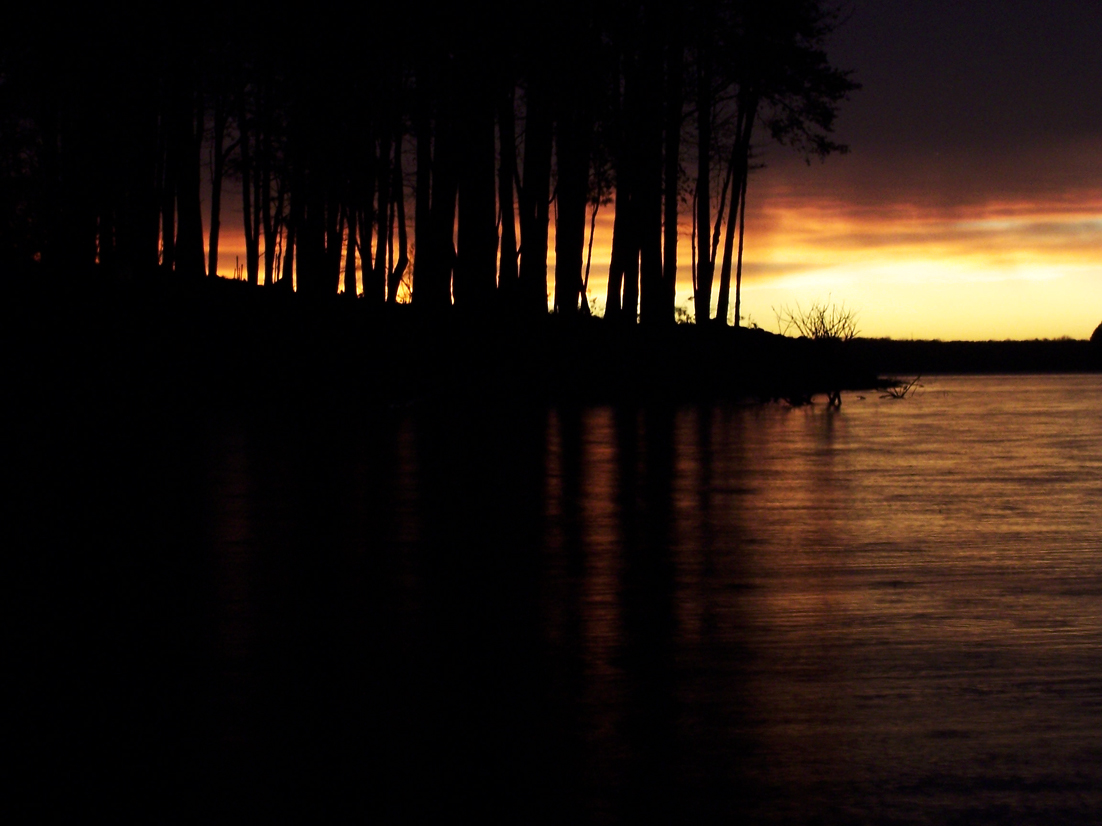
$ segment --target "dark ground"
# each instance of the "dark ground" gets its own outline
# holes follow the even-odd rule
[[[885,378],[945,373],[1077,372],[1102,370],[1102,345],[1079,340],[958,342],[859,339],[843,344],[787,339],[759,330],[673,326],[657,329],[606,324],[602,320],[516,319],[505,313],[429,315],[407,306],[373,307],[337,296],[317,302],[221,279],[195,282],[157,276],[134,284],[91,284],[87,281],[60,287],[31,282],[10,292],[2,310],[9,388],[22,387],[37,396],[155,396],[170,404],[252,400],[267,410],[286,401],[294,407],[337,396],[380,405],[404,404],[441,396],[597,402],[630,399],[660,401],[801,399],[832,389],[868,389]]]

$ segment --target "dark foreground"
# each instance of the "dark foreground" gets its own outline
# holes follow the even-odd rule
[[[647,822],[793,824],[1096,823],[1102,808],[1102,627],[1097,610],[1102,530],[1096,504],[1102,470],[1095,376],[1062,378],[1073,390],[1061,407],[1035,388],[1017,397],[1009,382],[933,381],[906,403],[847,396],[840,412],[818,406],[443,404],[364,414],[328,404],[288,419],[242,416],[240,407],[171,409],[136,398],[112,417],[55,416],[21,429],[9,445],[16,490],[4,553],[12,654],[6,664],[6,747],[19,758],[5,806],[20,819],[48,820],[58,812],[104,812],[120,820],[312,822],[360,818],[387,823],[451,821],[628,824]],[[963,392],[960,417],[945,414]]]
[[[356,812],[389,822],[474,816],[525,822],[833,822],[1044,822],[1055,811],[1064,822],[1089,822],[1097,810],[1102,747],[1076,738],[1072,707],[1095,725],[1097,647],[1049,650],[1057,682],[1018,673],[1036,657],[1034,648],[956,647],[961,615],[978,624],[1007,610],[1003,595],[1031,602],[998,573],[990,603],[972,612],[974,566],[949,559],[945,581],[848,565],[853,538],[837,521],[859,497],[826,471],[852,453],[832,447],[847,420],[807,419],[813,442],[786,447],[786,418],[761,429],[753,412],[706,413],[687,432],[670,401],[688,374],[720,399],[811,391],[763,370],[785,345],[751,333],[683,370],[658,337],[587,330],[605,348],[597,360],[550,329],[503,340],[500,325],[448,337],[420,318],[382,317],[366,332],[353,305],[305,306],[236,290],[209,302],[199,287],[163,285],[5,305],[9,509],[3,562],[14,653],[5,671],[7,751],[19,757],[10,806],[27,818],[59,810],[116,812],[145,819],[334,820]],[[878,621],[856,637],[853,624],[820,626],[840,591],[825,588],[821,609],[801,583],[851,581],[863,600],[911,599],[934,645],[923,653]],[[801,524],[787,548],[819,547],[826,555],[764,577],[748,567],[770,537]],[[921,537],[936,511],[859,532],[872,561],[894,540]],[[1039,719],[990,714],[991,700],[1022,693]],[[584,412],[592,393],[618,395],[620,404],[596,425]],[[1098,585],[1075,577],[1041,587],[1089,599]],[[934,623],[924,601],[949,582],[946,619]],[[955,752],[979,762],[965,781],[941,757]],[[1080,509],[1079,538],[1089,544],[1100,534],[1096,516]],[[791,462],[796,494],[767,493]],[[886,468],[905,471],[914,454],[906,444]],[[764,489],[764,513],[737,504]],[[1080,761],[1045,773],[1047,754]],[[899,717],[928,708],[945,712],[910,723]],[[762,617],[781,617],[762,648]],[[880,755],[909,755],[906,766],[884,766]],[[1047,619],[1030,613],[1025,642]],[[681,487],[689,454],[696,487]],[[875,692],[863,675],[888,675]],[[792,375],[812,376],[806,359]]]
[[[876,388],[882,378],[941,373],[1030,373],[1102,371],[1102,341],[939,342],[859,339],[845,343],[787,339],[761,330],[678,325],[655,329],[606,323],[602,319],[518,318],[507,312],[479,316],[415,311],[407,306],[372,307],[337,296],[319,302],[221,279],[191,281],[158,276],[131,283],[20,284],[1,308],[9,382],[39,395],[83,393],[92,399],[140,394],[177,405],[185,396],[202,405],[241,401],[268,409],[306,406],[339,396],[355,405],[400,405],[441,398],[587,402],[638,401],[787,400],[798,404],[831,390]]]
[[[339,396],[366,405],[404,404],[438,398],[605,401],[804,398],[836,387],[873,386],[877,377],[842,353],[755,330],[708,329],[685,325],[654,329],[604,323],[601,319],[519,318],[510,313],[472,315],[418,311],[406,305],[374,306],[336,296],[318,301],[223,280],[185,281],[172,277],[147,279],[137,284],[74,285],[63,289],[23,289],[6,305],[6,326],[27,378],[64,389],[83,381],[93,393],[127,392],[139,386],[170,398],[181,393],[222,401],[228,398],[266,406],[311,404],[313,399]]]

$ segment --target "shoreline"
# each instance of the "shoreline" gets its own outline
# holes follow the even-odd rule
[[[784,400],[800,404],[833,390],[874,390],[893,379],[938,374],[1102,373],[1102,345],[1084,340],[974,342],[875,339],[829,342],[787,338],[760,329],[708,327],[684,324],[651,328],[613,323],[597,318],[568,321],[554,315],[524,319],[505,313],[471,316],[455,309],[430,315],[407,305],[374,306],[337,296],[314,300],[222,279],[191,280],[157,276],[128,284],[83,282],[46,286],[38,279],[12,290],[3,311],[9,383],[36,397],[111,398],[124,404],[128,396],[186,405],[240,402],[268,407],[337,400],[391,408],[443,397],[495,403],[518,399],[552,403],[763,401]]]

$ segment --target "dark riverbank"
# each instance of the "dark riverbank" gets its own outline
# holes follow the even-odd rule
[[[3,311],[11,372],[38,391],[97,397],[136,394],[159,396],[174,404],[236,400],[263,404],[346,398],[384,406],[403,405],[439,397],[598,402],[622,400],[683,401],[716,399],[749,400],[804,397],[838,387],[869,387],[876,383],[875,373],[846,357],[845,351],[781,337],[764,331],[673,325],[658,329],[607,323],[602,319],[518,318],[506,312],[473,316],[454,310],[428,314],[406,305],[376,306],[335,296],[320,301],[225,280],[183,281],[172,277],[156,277],[129,284],[74,283],[62,288],[31,284],[11,293]]]
[[[600,402],[619,401],[802,400],[837,389],[869,389],[884,378],[944,373],[1082,372],[1102,368],[1102,348],[1085,341],[955,342],[858,339],[844,344],[788,339],[764,331],[679,325],[655,329],[606,323],[603,319],[517,318],[505,312],[474,317],[455,311],[430,315],[405,305],[373,307],[338,296],[318,301],[222,279],[191,281],[153,276],[130,284],[75,282],[60,287],[32,281],[9,293],[3,309],[9,384],[43,402],[160,401],[176,408],[240,401],[272,410],[337,400],[379,407],[405,406],[441,398]]]

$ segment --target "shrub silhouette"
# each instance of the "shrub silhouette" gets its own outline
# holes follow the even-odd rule
[[[780,333],[784,335],[796,334],[797,336],[819,341],[848,341],[856,337],[858,332],[856,311],[846,308],[844,304],[832,304],[829,299],[825,302],[814,301],[806,311],[801,308],[797,301],[795,311],[786,305],[779,310],[774,308]]]

